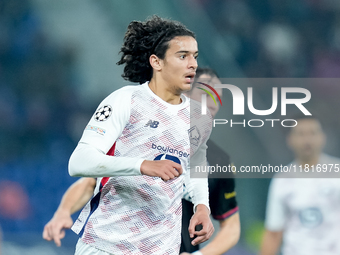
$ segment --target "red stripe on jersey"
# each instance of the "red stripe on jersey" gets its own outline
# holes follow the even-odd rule
[[[107,153],[106,155],[113,156],[114,156],[115,149],[116,143],[116,141]],[[100,189],[101,191],[104,186],[108,181],[110,177],[103,177],[101,181],[101,189]]]
[[[235,208],[230,210],[222,215],[216,216],[217,215],[212,215],[214,219],[219,220],[223,220],[229,217],[239,211],[237,210],[239,209],[238,206],[236,207]]]
[[[116,142],[115,142],[107,153],[106,155],[114,156],[115,149],[116,145]]]
[[[100,190],[101,192],[104,186],[108,181],[110,177],[103,177],[101,181],[101,185],[99,186],[101,186]]]

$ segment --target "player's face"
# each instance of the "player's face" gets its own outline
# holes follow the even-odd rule
[[[197,78],[197,82],[202,82],[212,86],[213,87],[217,84],[221,84],[221,82],[216,76],[212,76],[205,74],[203,74]],[[207,96],[207,106],[213,117],[216,115],[219,109],[219,105],[217,97],[214,92],[212,94],[217,103],[216,105],[212,98],[208,95]],[[202,94],[206,94],[204,91],[195,87],[192,91],[190,95],[189,95],[191,99],[201,102]],[[222,97],[222,88],[217,88],[215,89],[220,97]],[[200,84],[196,86],[200,87]]]
[[[288,144],[295,154],[297,158],[304,160],[312,159],[314,157],[318,157],[322,151],[325,143],[325,136],[323,132],[321,127],[320,122],[314,119],[304,119],[298,120],[298,124],[296,127],[292,128],[291,132],[288,137]]]
[[[162,62],[162,69],[161,74],[163,79],[166,83],[169,90],[175,94],[179,94],[185,91],[190,90],[195,74],[197,63],[198,49],[196,40],[190,36],[179,36],[172,39],[169,43],[169,47]]]

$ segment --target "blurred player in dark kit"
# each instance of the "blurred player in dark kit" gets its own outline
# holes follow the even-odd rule
[[[193,214],[193,205],[187,195],[183,200],[182,233],[182,238],[181,251],[183,255],[192,252],[205,255],[212,254],[222,254],[234,246],[238,242],[240,235],[240,221],[236,199],[235,182],[233,173],[224,173],[214,172],[209,175],[208,183],[209,189],[209,200],[212,217],[219,221],[220,229],[215,238],[206,246],[199,250],[198,245],[192,246],[192,240],[189,235],[188,230],[190,220]],[[209,68],[202,68],[198,67],[196,71],[196,76],[191,91],[186,93],[192,100],[201,101],[201,95],[205,92],[197,87],[205,87],[200,82],[214,87],[214,84],[222,84],[215,71]],[[229,166],[231,163],[229,155],[209,139],[207,143],[208,147],[207,154],[208,164],[211,165]],[[207,97],[207,107],[214,118],[220,107],[211,97]],[[215,88],[220,97],[222,96],[222,89]],[[212,93],[218,103],[217,95]]]

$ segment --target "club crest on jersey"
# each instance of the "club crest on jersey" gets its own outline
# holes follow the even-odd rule
[[[112,107],[110,105],[106,105],[104,106],[99,108],[96,113],[95,112],[94,119],[97,121],[105,121],[111,116],[112,112]]]
[[[199,131],[197,127],[195,126],[192,127],[188,130],[190,142],[193,145],[198,146],[199,144],[199,143],[201,136]]]
[[[307,228],[314,228],[320,225],[323,221],[323,217],[322,213],[320,209],[316,207],[311,207],[313,208],[307,208],[300,211],[299,214],[300,221],[303,226]]]

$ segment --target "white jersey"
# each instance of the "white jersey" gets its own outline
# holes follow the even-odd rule
[[[182,96],[182,103],[178,105],[172,105],[165,102],[152,92],[147,83],[137,86],[127,86],[112,93],[101,103],[93,117],[88,124],[78,145],[85,144],[93,146],[98,150],[122,160],[117,163],[131,165],[129,176],[123,176],[119,174],[115,176],[98,178],[94,196],[82,211],[72,228],[80,237],[83,242],[106,252],[117,255],[122,254],[178,254],[181,240],[181,201],[183,190],[183,184],[189,173],[189,158],[198,165],[204,165],[206,161],[206,143],[211,131],[211,120],[198,114],[194,115],[196,119],[202,118],[202,121],[197,121],[196,131],[200,134],[199,143],[191,144],[189,139],[190,127],[190,105],[188,97]],[[182,165],[183,175],[166,182],[158,177],[151,177],[140,174],[140,164],[144,159],[149,160],[170,159]],[[202,203],[207,204],[208,200]]]
[[[340,178],[312,178],[313,173],[304,173],[305,177],[309,174],[311,178],[274,178],[271,183],[268,197],[266,219],[266,228],[271,231],[283,231],[283,240],[282,249],[283,255],[331,255],[340,254],[340,244],[339,240],[340,232]],[[336,158],[326,155],[322,155],[319,160],[320,166],[328,164],[328,171],[333,164],[333,170],[340,165],[340,160]],[[294,161],[292,164],[297,165]]]

